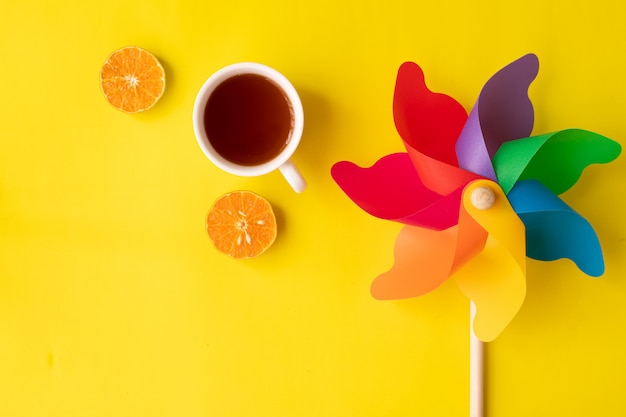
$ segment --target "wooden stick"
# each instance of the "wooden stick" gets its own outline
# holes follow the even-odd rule
[[[470,417],[483,417],[483,403],[484,399],[483,386],[484,371],[483,356],[483,342],[477,338],[473,329],[473,324],[476,312],[476,307],[473,301],[470,301]]]

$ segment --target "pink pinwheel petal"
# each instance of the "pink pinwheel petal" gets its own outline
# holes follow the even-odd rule
[[[528,88],[537,75],[539,67],[538,58],[533,54],[529,54],[522,57],[503,68],[491,77],[483,88],[456,143],[456,153],[460,167],[495,181],[496,176],[490,161],[503,143],[516,139],[527,137],[531,134],[534,122],[534,113],[532,104],[528,96]]]
[[[438,230],[445,229],[457,223],[462,189],[455,190],[450,194],[443,197],[431,191],[423,185],[407,153],[398,153],[384,156],[371,167],[362,168],[350,162],[344,161],[336,163],[331,170],[332,177],[349,198],[365,211],[373,216],[406,224]]]

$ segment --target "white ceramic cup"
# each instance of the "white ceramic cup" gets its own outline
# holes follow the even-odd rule
[[[287,78],[274,69],[262,64],[249,62],[242,62],[229,65],[212,74],[205,82],[199,91],[196,98],[193,111],[193,127],[198,144],[205,154],[216,166],[229,173],[242,176],[258,176],[279,169],[292,188],[299,193],[303,191],[307,185],[305,180],[292,161],[291,158],[299,144],[302,134],[304,122],[304,116],[302,104],[297,92]],[[241,74],[255,74],[267,78],[280,88],[289,102],[292,114],[292,126],[287,143],[280,153],[269,161],[256,165],[243,165],[235,163],[225,158],[215,150],[207,136],[204,118],[205,109],[211,95],[216,88],[227,79]]]

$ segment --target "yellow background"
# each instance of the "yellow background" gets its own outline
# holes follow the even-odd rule
[[[20,1],[0,0],[0,415],[4,417],[341,416],[460,416],[468,414],[468,303],[452,281],[423,298],[396,302],[377,302],[368,295],[371,279],[391,266],[393,243],[401,225],[371,218],[346,198],[330,178],[329,169],[338,160],[347,159],[366,166],[387,153],[403,150],[393,125],[391,103],[396,70],[407,59],[423,66],[430,88],[452,95],[469,110],[484,82],[500,68],[529,51],[539,55],[541,70],[530,91],[536,112],[535,134],[578,126],[625,142],[626,93],[624,44],[626,7],[613,0],[548,2],[541,0],[521,2],[316,0],[222,1]],[[564,199],[594,225],[604,249],[607,273],[598,280],[585,276],[568,261],[528,263],[528,297],[518,315],[500,337],[486,348],[486,407],[488,416],[623,416],[626,361],[625,160],[623,156],[611,165],[591,167]],[[295,194],[277,172],[253,180],[222,173],[205,158],[195,141],[190,120],[196,91],[211,73],[229,63],[250,60],[271,65],[287,76],[301,93],[306,117],[304,137],[294,159],[310,184],[302,195]],[[204,233],[204,215],[218,195],[237,189],[249,189],[266,197],[276,208],[280,230],[276,244],[259,259],[240,263],[217,253]],[[112,108],[100,94],[99,67],[112,50],[128,45],[144,46],[162,60],[167,74],[167,90],[161,101],[145,114],[127,115]]]

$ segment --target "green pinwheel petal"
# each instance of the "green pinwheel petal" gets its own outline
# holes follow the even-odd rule
[[[556,132],[511,141],[503,144],[494,156],[492,162],[500,185],[507,194],[519,180],[535,179],[539,181],[554,193],[558,195],[566,191],[576,183],[580,177],[583,170],[590,164],[611,162],[618,157],[621,151],[620,144],[608,138],[590,131],[578,129],[569,129]]]

